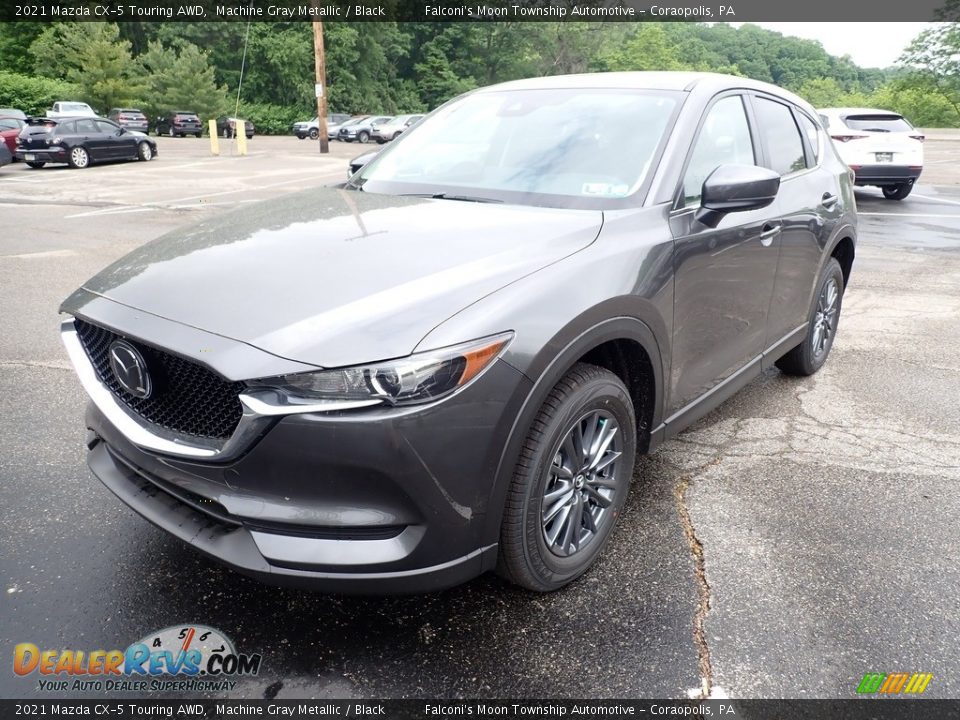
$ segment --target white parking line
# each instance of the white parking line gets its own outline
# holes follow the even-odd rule
[[[936,202],[947,204],[951,205],[960,206],[960,201],[952,200],[930,196],[918,194],[914,193],[914,197]]]
[[[82,217],[97,216],[170,209],[194,208],[215,204],[203,202],[188,204],[183,204],[191,200],[202,200],[207,198],[260,190],[294,183],[298,183],[317,178],[316,172],[306,176],[302,176],[273,183],[260,184],[256,186],[196,195],[149,203],[144,205],[129,205],[116,208],[108,208],[96,210],[65,216],[66,219]],[[264,198],[256,198],[246,202],[254,202]]]
[[[952,214],[911,213],[895,213],[873,212],[858,212],[858,216],[879,216],[902,217],[931,218],[952,218],[960,220],[960,213]]]

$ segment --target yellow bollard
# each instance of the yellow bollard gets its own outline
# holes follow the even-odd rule
[[[242,119],[238,118],[235,121],[235,130],[234,134],[237,141],[237,148],[239,156],[247,156],[247,140],[245,132],[245,127],[246,121]]]
[[[219,145],[219,139],[217,131],[216,119],[209,119],[208,124],[210,137],[211,153],[215,156],[219,156],[220,152]]]

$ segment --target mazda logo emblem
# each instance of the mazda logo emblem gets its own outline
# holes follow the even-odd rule
[[[115,377],[123,389],[135,398],[144,399],[149,398],[153,390],[152,381],[145,360],[138,350],[131,344],[123,340],[115,340],[109,347],[109,358],[110,366]]]

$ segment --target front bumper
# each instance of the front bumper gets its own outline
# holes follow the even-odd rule
[[[431,591],[461,583],[495,566],[497,534],[490,535],[489,502],[500,457],[530,381],[504,362],[497,361],[477,382],[442,402],[413,408],[370,407],[353,413],[289,415],[277,421],[237,459],[223,463],[176,458],[134,446],[92,402],[87,413],[90,470],[118,497],[151,522],[204,553],[244,573],[270,583],[298,585],[331,592],[386,594]]]
[[[851,166],[855,174],[855,185],[892,185],[915,182],[922,173],[922,167],[895,165],[871,165]]]

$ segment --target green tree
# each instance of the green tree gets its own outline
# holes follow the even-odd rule
[[[29,47],[34,59],[36,72],[41,75],[68,81],[78,87],[82,99],[104,113],[114,106],[129,104],[141,93],[142,87],[134,71],[129,42],[120,39],[118,26],[113,23],[86,22],[82,23],[55,23],[44,30]]]
[[[622,45],[614,46],[601,56],[600,63],[605,70],[615,71],[670,70],[685,69],[677,54],[676,50],[663,27],[653,23],[639,23],[632,34]]]
[[[143,109],[152,117],[161,116],[177,110],[190,110],[199,114],[202,119],[212,118],[226,111],[228,107],[226,88],[217,85],[214,72],[206,54],[193,44],[182,42],[176,49],[163,46],[159,41],[151,41],[146,52],[138,58],[138,64],[145,76],[146,89],[142,103]]]
[[[9,22],[0,24],[0,66],[4,71],[28,74],[33,71],[33,59],[29,52],[30,47],[48,24],[41,22]]]
[[[899,81],[899,86],[901,90],[911,87],[925,90],[939,96],[952,107],[956,115],[953,119],[953,125],[960,121],[960,22],[937,24],[922,32],[905,50],[899,62],[907,67],[909,73]]]
[[[433,108],[455,96],[472,88],[474,84],[470,78],[460,78],[452,69],[448,59],[436,44],[427,49],[424,60],[416,65],[417,85],[421,99],[428,107]]]

